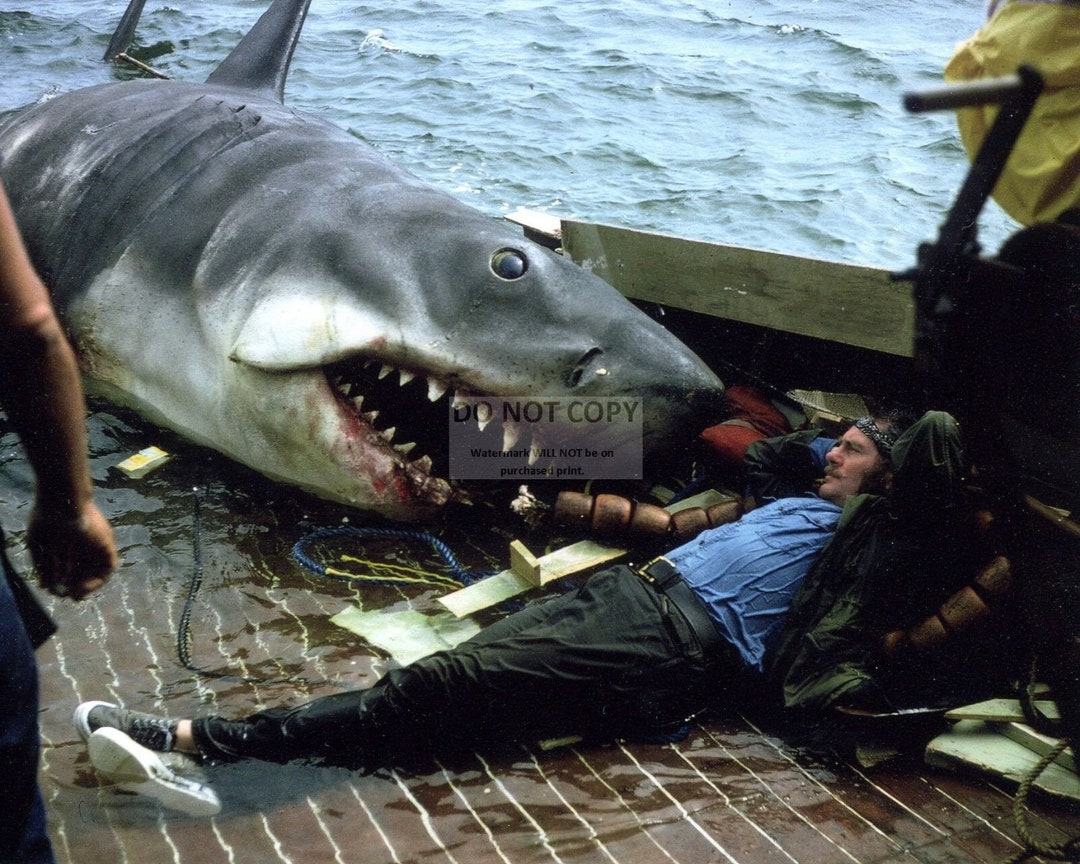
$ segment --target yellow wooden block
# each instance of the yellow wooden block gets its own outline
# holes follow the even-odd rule
[[[543,584],[541,565],[539,561],[520,540],[515,540],[510,543],[510,554],[511,570],[534,586],[539,587]]]
[[[116,467],[131,478],[136,479],[143,477],[147,473],[163,464],[171,458],[170,454],[154,445],[142,450],[119,463]]]

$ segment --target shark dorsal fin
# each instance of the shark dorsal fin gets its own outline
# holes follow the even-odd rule
[[[135,31],[143,10],[145,0],[131,0],[128,7],[111,39],[103,58],[106,61],[111,61],[119,54],[127,51],[133,41]]]
[[[277,101],[283,102],[285,82],[292,57],[311,0],[275,0],[242,40],[208,78],[207,83],[237,87],[254,91],[271,93]]]

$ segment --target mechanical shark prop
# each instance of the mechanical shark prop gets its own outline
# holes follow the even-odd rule
[[[203,85],[159,79],[117,82],[77,90],[22,110],[0,125],[2,176],[35,264],[46,280],[92,386],[143,415],[277,480],[399,520],[430,518],[457,494],[445,475],[449,401],[473,396],[640,397],[645,405],[645,457],[693,432],[695,409],[718,398],[723,386],[694,354],[600,279],[525,238],[510,224],[485,216],[419,180],[343,130],[283,105],[285,78],[310,0],[277,0]],[[522,430],[506,423],[502,446],[514,446]]]

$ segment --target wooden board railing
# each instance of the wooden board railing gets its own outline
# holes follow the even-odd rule
[[[507,218],[525,226],[527,232],[557,237],[564,254],[629,297],[704,314],[906,357],[911,356],[914,315],[910,284],[891,281],[885,269],[777,253],[752,248],[706,242],[626,228],[519,211]]]

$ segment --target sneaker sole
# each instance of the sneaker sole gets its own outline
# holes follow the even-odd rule
[[[143,747],[119,730],[103,726],[91,734],[88,740],[90,761],[101,776],[114,783],[122,790],[133,792],[155,799],[163,805],[191,816],[215,816],[221,811],[220,800],[212,788],[172,773],[155,752]]]

